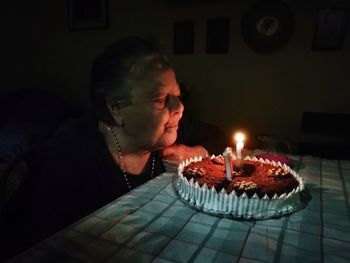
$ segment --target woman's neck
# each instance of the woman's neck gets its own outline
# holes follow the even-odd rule
[[[114,127],[110,127],[103,123],[99,121],[99,130],[103,135],[108,148],[114,160],[118,165],[119,167],[123,166],[124,170],[129,173],[136,175],[140,174],[144,169],[151,154],[150,152],[138,149],[133,145],[131,145],[128,141],[119,130]]]

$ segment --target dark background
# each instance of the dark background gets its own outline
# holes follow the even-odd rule
[[[122,1],[108,1],[107,9],[108,23],[106,28],[95,29],[69,30],[67,18],[67,0],[48,1],[44,0],[19,1],[3,1],[1,9],[0,75],[1,79],[0,93],[21,88],[35,88],[46,89],[62,96],[82,110],[88,110],[88,97],[89,73],[92,60],[104,47],[117,38],[131,34],[156,36],[162,43],[170,55],[177,72],[177,77],[186,84],[189,91],[187,110],[202,120],[218,125],[229,135],[239,127],[248,131],[249,139],[252,143],[258,135],[268,135],[285,138],[298,142],[300,134],[303,112],[349,113],[350,109],[349,103],[350,91],[349,84],[350,50],[349,27],[347,27],[341,51],[316,51],[312,49],[317,13],[320,8],[336,7],[349,8],[349,1],[285,0],[294,16],[294,32],[282,47],[267,53],[255,51],[248,46],[242,38],[241,23],[243,16],[256,1],[250,0],[191,1],[159,0],[138,1],[134,0]],[[207,19],[229,18],[227,52],[207,53]],[[174,54],[174,23],[179,21],[193,21],[193,52],[189,54]],[[220,48],[226,43],[219,43]]]

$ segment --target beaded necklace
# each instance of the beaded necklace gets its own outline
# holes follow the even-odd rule
[[[128,176],[125,169],[124,158],[122,153],[120,144],[115,131],[113,127],[110,127],[110,130],[116,144],[118,152],[118,157],[120,161],[120,167],[123,173],[124,178],[128,188],[130,191],[132,188],[132,187],[129,181]],[[153,178],[154,174],[155,157],[152,154],[152,160],[151,173],[150,177]]]

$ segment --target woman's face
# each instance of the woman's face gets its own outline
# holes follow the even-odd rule
[[[180,94],[180,90],[176,80],[174,70],[170,69],[159,73],[159,72],[142,81],[137,87],[132,90],[131,96],[132,104],[120,109],[120,113],[124,120],[124,124],[123,133],[127,136],[129,143],[131,143],[140,150],[153,151],[169,146],[174,143],[177,137],[178,122],[182,116],[184,108],[179,98]]]

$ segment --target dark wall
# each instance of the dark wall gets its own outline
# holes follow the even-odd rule
[[[284,47],[267,54],[252,50],[242,38],[241,29],[242,17],[255,1],[232,0],[222,1],[195,1],[191,4],[171,4],[166,0],[138,1],[109,1],[108,9],[109,25],[108,29],[70,31],[67,26],[66,7],[67,0],[53,1],[33,0],[35,1],[22,1],[22,6],[7,0],[7,14],[4,18],[6,23],[2,23],[3,41],[1,45],[2,59],[0,65],[2,80],[2,90],[30,86],[36,86],[46,88],[63,95],[83,109],[87,108],[87,98],[88,76],[92,60],[104,47],[118,37],[133,34],[153,34],[161,41],[170,54],[177,71],[178,78],[185,81],[191,88],[188,109],[201,119],[218,125],[229,134],[237,128],[244,128],[253,136],[260,134],[269,134],[298,140],[303,111],[350,112],[348,101],[350,95],[348,71],[350,64],[350,47],[349,30],[346,31],[344,45],[341,51],[312,51],[312,43],[315,27],[315,17],[319,8],[329,6],[329,1],[318,1],[286,0],[294,15],[295,21],[294,32]],[[229,39],[228,52],[220,54],[207,54],[206,49],[206,23],[208,18],[224,17],[229,19]],[[173,54],[173,35],[174,21],[192,20],[194,24],[194,39],[193,54]],[[331,1],[341,6],[348,5],[347,1]]]

